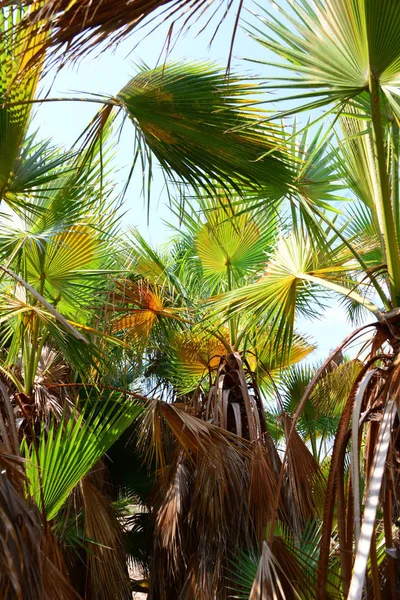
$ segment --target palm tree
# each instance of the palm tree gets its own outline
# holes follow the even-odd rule
[[[397,394],[396,329],[399,302],[398,191],[398,48],[396,30],[400,12],[396,2],[379,3],[372,0],[333,1],[323,3],[291,2],[291,11],[285,12],[278,18],[267,12],[253,34],[263,45],[283,58],[281,67],[294,74],[275,81],[271,88],[296,90],[282,98],[297,104],[280,114],[287,115],[327,107],[334,121],[308,143],[305,135],[281,134],[280,159],[286,166],[287,179],[274,182],[274,194],[266,186],[261,172],[252,174],[250,191],[241,172],[227,182],[237,190],[238,178],[242,197],[252,198],[248,210],[254,210],[255,197],[287,210],[292,217],[291,231],[280,239],[267,261],[264,273],[259,279],[221,293],[212,300],[211,321],[224,310],[228,328],[244,313],[262,321],[276,340],[290,351],[296,314],[315,312],[329,293],[343,298],[353,316],[358,306],[371,312],[377,320],[374,326],[376,333],[343,409],[336,435],[329,473],[318,561],[316,598],[326,598],[329,557],[333,537],[338,536],[343,594],[361,598],[369,556],[371,566],[369,584],[375,597],[396,593],[394,566],[388,557],[379,568],[376,536],[373,527],[382,486],[383,529],[387,549],[394,547],[392,516],[397,514],[395,484],[392,469],[397,428],[394,412]],[[277,575],[273,550],[275,511],[269,531],[269,549],[263,552],[258,590],[254,588],[252,594],[271,594]],[[296,437],[296,423],[313,389],[331,360],[333,356],[316,373],[296,411],[289,431],[277,492],[280,499],[284,469]],[[158,123],[156,139],[145,123],[144,130],[149,147],[161,158],[161,142],[174,141]],[[349,208],[331,203],[338,200],[338,182],[352,202]],[[346,480],[344,464],[351,433],[351,476]],[[234,131],[257,131],[255,123],[242,123]],[[366,480],[365,501],[361,501],[360,478]],[[335,500],[339,512],[337,528],[334,523]],[[342,349],[361,331],[357,331],[338,348]],[[350,429],[351,421],[356,423],[363,414],[359,428]],[[360,466],[360,453],[355,449],[362,447],[366,452]],[[382,415],[380,427],[372,415]],[[167,163],[177,172],[177,163]],[[360,529],[363,506],[365,510],[363,524]],[[334,181],[333,194],[328,189]],[[287,139],[286,152],[281,150]]]
[[[261,127],[260,134],[230,134],[232,150],[215,159],[220,143],[213,143],[213,129],[254,122],[253,114],[240,111],[243,88],[239,81],[230,83],[231,98],[226,98],[226,84],[222,74],[212,67],[169,67],[168,92],[180,103],[181,117],[165,119],[163,102],[158,106],[160,125],[177,138],[177,147],[158,143],[155,126],[146,127],[147,112],[157,119],[157,106],[149,107],[149,84],[155,90],[166,81],[162,70],[140,74],[100,111],[90,127],[82,150],[65,155],[27,136],[31,104],[40,72],[34,52],[47,40],[45,30],[29,19],[27,31],[24,14],[7,8],[3,10],[3,43],[5,48],[3,116],[6,146],[2,196],[8,207],[2,227],[2,302],[4,401],[2,439],[5,449],[28,459],[22,474],[24,484],[14,490],[35,508],[37,519],[32,525],[45,535],[41,550],[29,572],[37,571],[36,592],[38,596],[60,590],[64,597],[71,597],[78,591],[86,597],[125,597],[130,594],[120,555],[109,551],[119,545],[117,530],[105,498],[90,472],[107,449],[139,413],[139,406],[123,400],[126,395],[137,397],[133,392],[115,390],[107,395],[102,387],[108,374],[106,352],[120,341],[104,331],[108,307],[103,315],[101,297],[108,289],[108,274],[114,269],[114,226],[117,218],[113,205],[104,199],[110,194],[104,182],[104,142],[115,110],[122,108],[131,116],[142,140],[139,151],[144,160],[154,154],[172,175],[173,170],[180,181],[210,190],[222,185],[239,189],[239,184],[254,189],[257,179],[262,177],[272,196],[281,185],[286,189],[290,171],[270,141],[281,134],[278,128]],[[209,114],[208,134],[201,149],[193,142],[185,157],[180,152],[181,137],[189,143],[191,136],[186,130],[193,117],[185,107],[189,89],[197,100],[199,114],[195,126],[205,128],[204,109]],[[244,382],[247,415],[243,425],[236,410],[234,427],[249,431],[251,438],[259,437],[249,403],[252,399]],[[5,598],[11,590],[20,595],[17,554],[4,582]],[[215,432],[221,452],[232,452],[225,433]],[[31,535],[20,542],[19,549],[31,560]],[[261,164],[247,171],[247,164],[261,152],[267,152]],[[229,287],[236,276],[237,264],[226,272]],[[267,180],[263,167],[273,165],[275,175]],[[85,575],[78,572],[77,560],[86,561]],[[149,326],[144,318],[141,336],[142,346]],[[126,330],[126,315],[114,330]],[[15,477],[10,465],[4,486]],[[232,460],[241,461],[242,443]],[[224,349],[233,350],[228,342],[219,334]],[[102,514],[103,527],[99,527],[94,515]],[[308,350],[303,342],[297,351],[300,356]],[[24,95],[13,92],[21,83]],[[52,572],[52,585],[43,575]],[[248,270],[257,259],[250,256]],[[151,290],[148,296],[153,301],[158,299]],[[208,185],[210,175],[217,183]],[[10,550],[5,543],[4,558]],[[252,242],[258,231],[253,227]],[[260,247],[252,252],[260,256]],[[233,323],[230,335],[236,335]],[[181,126],[186,111],[186,125]],[[216,108],[222,115],[213,116]],[[106,403],[98,403],[106,395]],[[74,548],[75,557],[67,549]]]
[[[302,336],[295,334],[289,357],[262,322],[243,314],[222,324],[218,314],[207,318],[207,303],[212,294],[242,287],[262,274],[267,252],[272,251],[284,229],[275,212],[263,209],[244,214],[242,203],[199,196],[195,208],[175,206],[182,219],[182,227],[162,251],[154,251],[136,231],[126,247],[131,277],[118,281],[110,299],[115,315],[112,325],[113,335],[122,335],[126,345],[124,360],[126,372],[137,372],[136,385],[142,385],[142,393],[162,398],[144,416],[140,443],[152,467],[155,480],[154,493],[147,505],[154,528],[152,557],[150,567],[150,596],[155,598],[190,597],[230,597],[232,562],[238,552],[261,547],[273,503],[264,501],[264,495],[273,495],[282,463],[265,418],[264,399],[282,379],[286,367],[306,356],[313,348]],[[299,436],[296,449],[288,462],[285,489],[278,511],[289,531],[298,535],[322,508],[317,489],[323,490],[323,476],[317,461]],[[237,514],[243,514],[233,537],[230,522]],[[304,586],[311,591],[316,581],[303,581]],[[282,419],[291,419],[283,406]],[[307,485],[299,485],[302,476]]]
[[[157,499],[155,553],[163,558],[164,593],[212,597],[224,590],[229,554],[258,551],[259,565],[250,592],[251,599],[274,597],[328,597],[335,594],[361,599],[364,587],[376,597],[396,597],[395,547],[397,504],[397,329],[400,289],[398,140],[400,47],[397,34],[400,8],[395,0],[315,0],[291,0],[278,16],[266,10],[250,33],[281,60],[285,75],[268,84],[269,89],[283,90],[284,109],[277,114],[253,110],[255,88],[232,75],[229,80],[213,66],[171,65],[139,72],[115,98],[108,99],[88,129],[85,149],[75,163],[95,153],[113,116],[121,110],[132,120],[144,173],[155,157],[185,197],[192,186],[203,210],[209,197],[219,199],[208,207],[201,226],[184,205],[179,207],[189,233],[176,248],[171,266],[142,243],[135,261],[136,275],[117,279],[106,309],[117,308],[107,339],[125,338],[135,361],[147,368],[143,371],[185,408],[159,401],[147,413],[144,429],[152,434],[151,454],[164,477],[164,496]],[[24,399],[31,398],[46,341],[74,357],[75,346],[94,372],[100,358],[82,349],[88,336],[99,336],[99,327],[84,315],[85,292],[77,316],[71,314],[73,279],[81,284],[81,270],[99,258],[107,244],[107,231],[94,251],[89,236],[68,224],[68,230],[50,234],[48,243],[31,231],[34,262],[17,240],[2,269],[6,301],[5,332],[6,375]],[[365,330],[358,328],[314,374],[295,410],[281,412],[286,444],[281,454],[274,452],[259,395],[274,366],[287,367],[300,341],[294,332],[296,315],[321,313],[327,297],[342,298],[353,318],[366,309],[374,315],[373,334],[350,380],[350,392],[344,400],[324,489],[315,455],[315,435],[310,428],[311,453],[299,434],[311,397],[329,396],[321,381],[338,353]],[[33,149],[22,151],[32,101],[45,46],[71,41],[88,40],[131,29],[135,22],[104,24],[104,15],[91,13],[85,30],[74,31],[71,4],[44,3],[44,9],[61,24],[52,31],[23,15],[21,29],[3,15],[3,41],[14,45],[18,58],[10,61],[8,52],[3,54],[2,155],[2,198],[16,214],[32,214],[33,199],[26,197],[60,177],[60,159],[53,156],[46,170]],[[77,264],[73,276],[63,262],[64,244],[84,241],[96,255]],[[31,433],[30,457],[37,437],[37,457],[62,431],[75,436],[75,417],[57,429],[50,419],[50,434]],[[277,126],[277,119],[313,110],[324,127]],[[210,551],[194,552],[189,543],[201,522]],[[225,537],[212,538],[210,498],[220,498],[218,532]],[[60,257],[65,271],[47,280],[52,253]],[[3,441],[16,435],[5,400]],[[250,516],[231,537],[231,522],[245,507]],[[306,535],[308,517],[322,520],[318,535]],[[305,568],[310,538],[315,541],[310,570]],[[30,475],[32,494],[44,486]],[[27,12],[45,18],[41,7],[33,5]],[[221,554],[217,541],[225,540],[229,553]],[[340,561],[341,593],[334,583]],[[83,214],[85,227],[93,228],[89,212]],[[277,566],[285,559],[292,566],[284,572]],[[46,512],[46,493],[36,505]],[[220,465],[218,477],[211,477],[214,464]],[[205,282],[193,294],[199,275]],[[19,489],[10,467],[9,481]],[[237,494],[246,481],[248,494]],[[97,423],[95,414],[89,413],[88,423]],[[300,447],[306,473],[298,462]],[[265,503],[266,489],[275,501]],[[20,373],[15,373],[21,349]],[[188,514],[194,529],[186,529]],[[350,447],[350,470],[345,468]],[[176,490],[187,494],[178,501]],[[318,512],[321,495],[325,506]]]
[[[229,318],[246,310],[252,310],[267,320],[290,341],[295,311],[302,307],[306,298],[327,289],[371,311],[378,320],[371,326],[375,331],[360,373],[344,407],[336,435],[328,480],[319,555],[317,599],[326,597],[328,556],[332,539],[335,499],[337,500],[339,545],[344,596],[362,598],[368,559],[371,565],[369,582],[374,598],[397,596],[393,561],[387,557],[382,568],[378,567],[376,535],[383,528],[387,549],[395,546],[393,527],[396,511],[396,476],[392,475],[398,427],[395,407],[397,400],[397,328],[399,300],[398,175],[398,76],[400,49],[395,31],[400,20],[400,9],[397,2],[331,0],[326,2],[289,2],[291,10],[279,9],[279,17],[267,11],[260,17],[260,26],[251,30],[257,40],[283,60],[278,65],[286,71],[285,79],[276,78],[272,88],[291,91],[285,97],[296,105],[283,113],[287,115],[314,109],[324,109],[335,117],[328,131],[334,136],[336,148],[325,158],[353,199],[350,210],[342,209],[342,224],[332,218],[332,211],[320,209],[306,193],[301,199],[293,195],[289,199],[297,211],[291,236],[282,241],[267,264],[264,276],[255,283],[217,299],[216,308],[229,307]],[[322,372],[319,370],[300,403],[291,429],[294,436],[296,422]],[[343,476],[346,451],[351,436],[351,476],[347,483]],[[314,239],[318,222],[326,243],[325,247]],[[375,522],[378,505],[382,505],[383,519]],[[360,492],[360,481],[365,480],[364,500]],[[370,416],[377,414],[382,418],[380,425]],[[360,333],[358,329],[340,348]],[[291,438],[289,434],[286,453],[290,452]],[[308,210],[308,222],[303,215],[305,206]],[[271,583],[264,581],[266,591]],[[274,538],[271,528],[269,542]],[[365,452],[360,460],[360,448]]]
[[[33,24],[28,32],[19,29],[20,11],[8,8],[1,11],[2,49],[1,72],[2,88],[1,129],[1,200],[3,204],[0,239],[1,268],[0,283],[1,327],[0,403],[1,509],[0,597],[5,598],[75,598],[81,596],[130,598],[131,594],[119,524],[102,485],[92,472],[108,449],[140,413],[141,407],[123,392],[101,388],[107,378],[99,379],[99,369],[105,374],[104,336],[99,326],[104,293],[108,290],[108,274],[113,270],[117,253],[116,236],[118,217],[108,180],[101,176],[108,159],[95,144],[90,153],[58,150],[29,132],[30,106],[41,69],[25,70],[30,51],[40,44],[43,36]],[[94,515],[103,516],[100,527]],[[81,564],[81,570],[82,581],[76,576]],[[5,108],[7,102],[19,104]]]

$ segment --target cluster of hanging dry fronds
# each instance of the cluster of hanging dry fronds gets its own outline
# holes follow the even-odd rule
[[[341,345],[318,370],[293,415],[282,412],[280,416],[285,441],[279,452],[268,430],[262,405],[254,378],[237,353],[221,357],[208,393],[196,392],[189,402],[168,404],[156,401],[143,420],[142,443],[157,469],[155,491],[151,501],[154,524],[151,575],[151,598],[155,600],[229,598],[242,597],[241,579],[233,565],[243,565],[243,553],[253,555],[258,563],[250,594],[251,600],[302,598],[309,599],[344,598],[397,598],[399,590],[398,551],[399,444],[398,433],[399,372],[395,320],[390,319],[360,328]],[[338,367],[335,361],[342,350],[368,328],[375,329],[366,358],[350,362],[339,376],[348,378],[348,393],[344,402],[331,457],[320,465],[297,431],[296,425],[306,404],[315,392],[321,402],[325,382]],[[316,527],[312,543],[301,545],[311,523]]]

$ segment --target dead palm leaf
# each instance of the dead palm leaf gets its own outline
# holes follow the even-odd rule
[[[111,504],[98,488],[91,481],[89,476],[81,481],[79,488],[83,511],[84,535],[88,542],[88,546],[86,558],[86,575],[85,598],[97,598],[101,600],[107,600],[111,598],[118,600],[129,600],[131,593],[125,554],[123,546],[121,525],[118,523],[115,512]]]
[[[40,541],[42,537],[41,520],[39,511],[33,505],[29,506],[21,495],[10,482],[4,469],[0,475],[0,596],[1,600],[6,600],[11,597],[20,600],[28,599],[39,600],[43,597],[43,571],[42,558],[40,550]]]
[[[177,29],[180,25],[183,29],[193,20],[200,17],[211,6],[202,0],[191,2],[187,0],[119,0],[115,1],[105,0],[98,0],[94,3],[90,0],[79,0],[72,3],[67,0],[46,0],[38,5],[32,0],[25,0],[23,5],[31,7],[31,12],[22,23],[25,27],[31,22],[40,24],[42,30],[46,35],[46,42],[44,48],[38,47],[31,60],[31,65],[43,56],[44,52],[50,50],[53,55],[62,48],[66,48],[66,55],[73,60],[83,56],[105,42],[108,46],[115,45],[124,39],[144,22],[148,22],[154,13],[158,14],[161,23],[168,19],[171,23],[168,38],[172,35],[173,29]],[[7,0],[2,0],[0,6],[8,5]],[[222,3],[217,1],[217,10],[221,8]],[[221,21],[227,16],[222,13]]]

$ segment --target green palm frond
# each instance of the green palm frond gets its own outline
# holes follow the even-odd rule
[[[295,121],[292,128],[288,129],[289,139],[293,161],[293,169],[296,174],[296,178],[292,193],[293,197],[298,199],[300,207],[309,207],[310,211],[315,207],[332,211],[337,210],[333,203],[345,200],[343,196],[343,186],[335,159],[335,154],[332,150],[332,132],[323,124],[313,135],[308,125],[298,132],[298,126]]]
[[[377,268],[381,265],[383,273],[385,270],[385,262],[382,250],[381,242],[374,212],[367,207],[358,202],[352,202],[344,213],[346,220],[344,230],[346,236],[354,248],[358,251],[368,268]]]
[[[87,310],[107,287],[107,272],[115,268],[115,259],[120,249],[115,236],[120,216],[116,205],[110,200],[106,182],[99,182],[99,176],[108,158],[103,156],[103,166],[99,157],[92,154],[90,161],[69,154],[65,155],[55,152],[54,162],[59,163],[63,160],[63,167],[56,168],[50,182],[46,180],[35,188],[35,194],[30,197],[30,203],[23,202],[20,207],[6,215],[0,226],[0,251],[3,255],[3,261],[22,274],[27,281],[67,316],[87,324]]]
[[[222,204],[222,200],[217,199],[210,201],[204,200],[200,203],[202,215],[206,218],[204,224],[198,224],[195,240],[195,250],[202,269],[202,276],[209,283],[211,293],[220,286],[226,290],[239,285],[262,269],[277,237],[277,218],[275,214],[265,211],[264,215],[256,217],[240,209],[245,207],[235,203],[235,209],[226,202]]]
[[[20,154],[16,160],[4,194],[4,199],[9,207],[22,218],[29,211],[40,214],[42,201],[36,203],[34,198],[48,195],[47,189],[57,188],[62,174],[71,170],[71,153],[63,153],[52,147],[50,141],[38,141],[36,133],[25,138],[22,145]]]
[[[339,173],[345,182],[349,190],[353,192],[355,196],[371,210],[375,211],[375,197],[377,192],[378,180],[378,175],[373,153],[373,144],[371,127],[368,118],[355,108],[347,106],[347,115],[340,118],[340,124],[342,132],[341,139],[337,140],[338,147],[336,152],[337,156],[336,163]]]
[[[27,65],[34,52],[42,46],[45,40],[45,35],[37,25],[31,24],[24,30],[16,27],[22,17],[29,12],[11,7],[0,9],[0,32],[2,41],[0,57],[0,195],[2,199],[7,199],[8,187],[16,184],[15,173],[21,174],[19,163],[23,146],[23,142],[27,131],[31,112],[31,106],[29,102],[34,96],[41,69],[41,60],[34,69],[27,69]]]
[[[262,190],[263,197],[279,198],[286,192],[291,181],[291,171],[287,163],[285,154],[281,149],[284,140],[282,130],[266,121],[268,115],[255,113],[251,106],[247,106],[256,90],[256,86],[244,83],[232,74],[228,82],[224,73],[210,64],[190,63],[165,65],[152,70],[143,68],[117,95],[136,128],[138,148],[136,157],[142,156],[142,164],[150,166],[151,154],[156,157],[167,175],[177,182],[183,182],[210,191],[217,185],[226,189],[233,188],[240,194],[243,186],[256,190]],[[257,117],[262,118],[262,123],[257,123]]]
[[[283,60],[278,66],[285,70],[285,76],[277,82],[276,87],[298,91],[293,97],[308,100],[314,96],[318,100],[311,100],[307,106],[312,107],[333,102],[342,103],[363,93],[369,86],[370,75],[377,79],[389,103],[398,115],[399,105],[400,43],[396,32],[400,21],[400,8],[396,0],[389,0],[383,4],[378,0],[332,0],[312,2],[305,0],[298,2],[287,0],[288,9],[276,5],[277,15],[265,9],[260,17],[261,23],[267,24],[267,28],[255,27],[251,30],[253,37]]]
[[[48,431],[42,428],[37,450],[24,442],[22,448],[24,454],[28,461],[26,469],[29,482],[29,492],[36,501],[45,511],[48,520],[53,519],[66,501],[71,491],[96,463],[112,444],[119,437],[138,415],[141,411],[141,407],[130,400],[124,400],[122,397],[104,402],[99,410],[93,409],[88,413],[65,415],[65,419],[57,426],[54,419]]]
[[[389,0],[383,4],[378,0],[333,0],[313,2],[288,0],[288,10],[278,7],[279,18],[266,11],[267,17],[261,19],[267,27],[253,35],[284,62],[278,65],[288,72],[288,78],[276,78],[275,88],[296,90],[291,100],[296,99],[296,106],[291,112],[331,105],[330,110],[343,116],[347,146],[344,151],[350,158],[348,166],[344,157],[345,177],[360,199],[368,204],[370,209],[374,208],[388,267],[390,294],[393,301],[397,303],[400,296],[400,257],[396,231],[399,227],[398,163],[396,143],[400,113],[400,44],[396,32],[400,24],[400,8],[397,0]],[[383,301],[384,295],[377,285],[373,284]],[[365,166],[368,166],[368,176],[363,175]],[[349,125],[349,119],[360,121]],[[305,104],[299,106],[298,100],[303,100]]]
[[[332,253],[327,254],[314,246],[310,239],[302,237],[299,232],[293,231],[289,236],[282,238],[267,264],[263,276],[256,282],[211,299],[212,315],[224,310],[229,317],[250,310],[257,319],[265,319],[281,344],[289,344],[292,337],[296,314],[316,315],[318,301],[324,302],[328,290],[346,297],[352,298],[376,314],[381,312],[368,298],[357,291],[358,283],[353,277],[354,264],[348,250],[342,246],[337,246]]]
[[[126,262],[126,268],[134,273],[138,276],[155,284],[163,285],[171,282],[171,258],[168,252],[162,252],[161,249],[154,249],[144,238],[137,229],[133,228],[128,230],[126,237],[125,251],[127,255]]]

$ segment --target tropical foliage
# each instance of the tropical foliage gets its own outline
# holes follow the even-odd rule
[[[32,104],[52,98],[37,98],[38,83],[47,69],[78,58],[103,43],[116,44],[161,6],[174,22],[189,10],[188,18],[205,7],[202,2],[13,2],[0,2],[0,254],[0,599],[129,599],[136,590],[145,590],[151,600],[305,599],[347,598],[353,600],[399,597],[398,467],[399,395],[400,239],[399,146],[400,8],[396,0],[292,0],[260,8],[245,28],[264,51],[270,79],[245,78],[204,63],[173,63],[139,70],[115,97],[90,97],[101,107],[72,150],[60,149],[34,131]],[[161,167],[168,187],[170,209],[180,221],[167,242],[155,249],[135,230],[123,230],[121,198],[115,191],[112,134],[122,113],[131,132],[134,155],[131,177],[138,166],[149,203],[154,165]],[[307,335],[305,319],[319,318],[332,303],[341,303],[355,329],[322,363],[311,364],[314,341]],[[128,570],[134,564],[141,569],[141,581]]]

